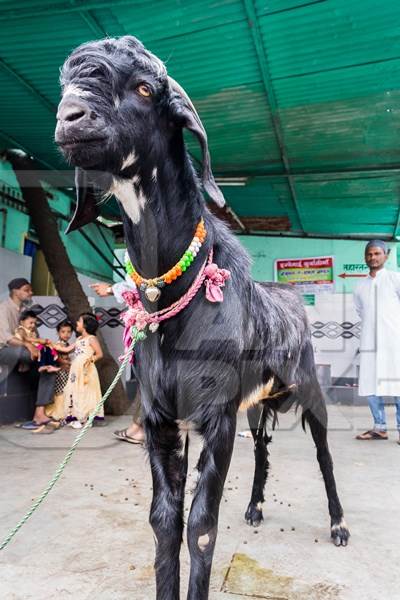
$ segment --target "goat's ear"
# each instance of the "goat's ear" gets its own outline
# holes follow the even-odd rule
[[[67,234],[88,224],[96,220],[99,212],[94,193],[93,188],[88,185],[86,172],[78,166],[75,170],[76,203],[76,205],[73,216],[65,232]]]
[[[226,203],[223,195],[216,183],[211,168],[211,164],[206,131],[194,106],[188,95],[178,83],[170,77],[168,77],[170,86],[172,92],[178,95],[179,101],[177,106],[173,101],[171,106],[175,108],[175,113],[179,120],[197,139],[200,145],[202,153],[202,183],[205,190],[210,197],[218,206],[223,207]]]

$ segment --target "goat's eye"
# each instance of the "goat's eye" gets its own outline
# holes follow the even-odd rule
[[[136,89],[139,94],[145,97],[148,97],[152,95],[152,91],[149,85],[142,83],[138,85]]]

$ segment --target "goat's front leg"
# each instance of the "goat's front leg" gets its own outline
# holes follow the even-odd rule
[[[156,547],[155,570],[156,576],[157,600],[179,600],[180,594],[180,567],[179,556],[182,539],[183,527],[184,494],[187,471],[187,459],[188,451],[187,442],[184,446],[176,423],[166,423],[156,428],[145,421],[146,437],[153,482],[153,496],[150,514],[150,522],[156,538]]]
[[[219,510],[224,484],[229,467],[233,449],[236,426],[236,415],[233,407],[227,407],[226,412],[210,420],[201,431],[204,443],[198,466],[199,477],[193,500],[188,521],[187,534],[191,563],[189,586],[187,600],[208,600],[210,575],[213,556],[217,535]]]
[[[264,490],[268,475],[269,466],[268,455],[268,445],[271,441],[272,437],[268,435],[265,428],[266,424],[266,408],[262,406],[258,405],[248,409],[247,414],[249,424],[254,441],[254,447],[255,467],[251,498],[245,514],[245,519],[248,525],[256,527],[260,524],[263,519],[262,505],[264,501]]]

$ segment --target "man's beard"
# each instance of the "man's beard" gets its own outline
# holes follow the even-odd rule
[[[32,297],[21,302],[21,306],[24,307],[29,308],[33,306],[33,302]]]

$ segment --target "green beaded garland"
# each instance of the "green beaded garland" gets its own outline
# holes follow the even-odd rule
[[[185,272],[190,266],[194,260],[199,248],[203,242],[199,244],[199,240],[197,237],[196,240],[192,240],[192,242],[188,249],[186,250],[181,259],[176,266],[179,266],[182,272]],[[134,274],[142,280],[142,282],[139,287],[142,291],[148,287],[149,283],[141,277],[140,277],[135,268],[132,264],[129,258],[125,261],[125,270],[130,277]],[[160,288],[164,287],[166,284],[172,281],[167,282],[162,278],[170,274],[169,272],[162,277],[151,280],[153,285],[155,285]],[[178,275],[172,277],[173,269],[171,269],[170,279],[175,280]],[[197,250],[196,254],[193,253]]]

